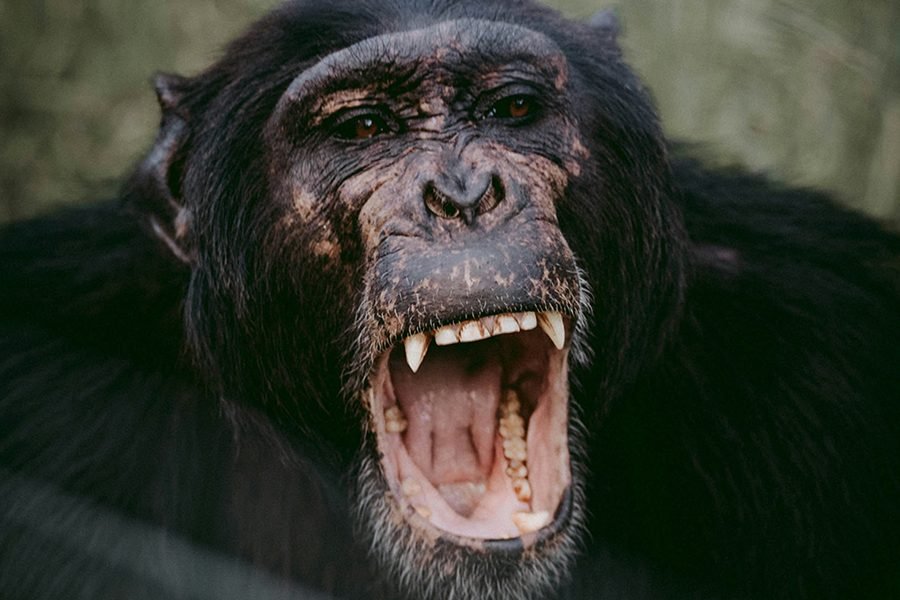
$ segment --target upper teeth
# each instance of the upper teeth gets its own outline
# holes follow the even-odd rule
[[[417,371],[423,362],[432,339],[439,346],[476,341],[503,334],[531,330],[539,325],[548,336],[556,348],[561,350],[565,343],[565,327],[561,313],[554,311],[536,313],[530,311],[517,313],[496,315],[466,321],[441,327],[431,332],[423,332],[407,337],[404,342],[407,363],[413,372]]]

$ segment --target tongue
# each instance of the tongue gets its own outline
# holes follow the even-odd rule
[[[411,458],[448,501],[462,514],[482,493],[494,460],[494,443],[501,386],[502,366],[496,345],[488,341],[477,344],[464,344],[431,348],[426,359],[417,373],[413,374],[405,362],[402,351],[391,356],[391,374],[397,400],[408,422],[403,440]]]

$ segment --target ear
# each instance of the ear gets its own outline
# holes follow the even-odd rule
[[[614,9],[605,9],[597,12],[589,19],[589,25],[599,32],[604,40],[614,45],[617,41],[618,35],[621,30],[620,21]]]
[[[188,114],[181,103],[189,81],[182,77],[166,74],[157,74],[154,79],[154,85],[162,114],[160,128],[154,144],[129,180],[124,195],[125,205],[140,214],[149,230],[164,243],[176,258],[187,264],[194,264],[195,254],[192,239],[191,212],[184,204],[181,196],[182,176],[189,136]]]

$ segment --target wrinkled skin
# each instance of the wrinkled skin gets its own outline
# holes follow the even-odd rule
[[[308,230],[319,218],[335,224],[317,227],[311,250],[329,263],[340,263],[344,252],[360,252],[364,258],[364,295],[360,308],[367,314],[366,344],[379,349],[404,334],[476,314],[498,312],[507,307],[541,304],[578,310],[578,291],[573,257],[558,227],[555,205],[563,199],[568,180],[586,154],[571,109],[565,103],[566,66],[563,54],[550,40],[527,29],[463,19],[420,30],[378,37],[331,55],[301,74],[280,100],[266,130],[274,195],[281,203],[287,236],[294,229]],[[484,118],[494,101],[525,91],[542,107],[539,122],[516,123],[512,118]],[[367,140],[345,140],[334,134],[332,121],[371,111],[374,106],[385,118],[384,131]],[[449,218],[431,196],[440,194],[459,199],[465,213]],[[355,235],[346,241],[334,230],[352,230]],[[486,64],[483,56],[491,56],[497,65]]]
[[[119,209],[101,205],[5,229],[0,240],[0,278],[9,284],[0,300],[0,494],[13,499],[0,532],[0,588],[5,598],[180,596],[204,570],[151,538],[135,533],[132,545],[77,540],[70,525],[97,512],[160,528],[198,552],[226,558],[219,579],[244,564],[253,598],[294,585],[340,597],[445,598],[889,597],[900,593],[898,426],[900,331],[897,237],[813,193],[787,190],[741,174],[708,172],[672,156],[647,94],[621,58],[615,19],[605,13],[582,25],[529,2],[289,2],[249,29],[211,68],[193,77],[159,76],[155,82],[163,114],[158,139],[126,183]],[[497,421],[511,392],[523,407],[531,497],[516,491]],[[515,313],[523,331],[441,348],[432,340],[443,326]],[[418,334],[432,344],[414,369],[406,340]],[[390,430],[390,408],[402,411],[400,432]],[[521,513],[540,524],[512,528]],[[526,312],[541,322],[525,333]]]

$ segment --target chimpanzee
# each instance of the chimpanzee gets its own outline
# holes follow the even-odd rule
[[[7,226],[0,239],[0,557],[0,587],[3,598],[272,597],[316,592],[344,598],[900,598],[900,237],[812,192],[790,189],[736,171],[708,171],[665,140],[646,89],[624,63],[612,17],[579,24],[524,0],[294,0],[254,24],[212,67],[191,78],[160,75],[155,82],[163,117],[156,142],[129,177],[119,200]]]

